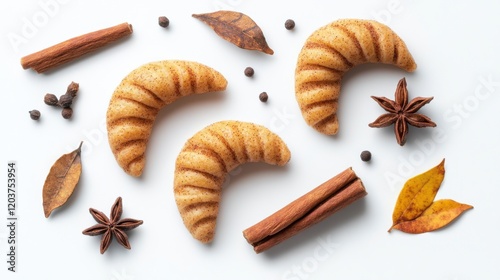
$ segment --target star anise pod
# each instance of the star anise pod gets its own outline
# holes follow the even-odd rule
[[[114,235],[120,245],[128,249],[131,248],[127,235],[125,231],[133,229],[143,224],[143,221],[129,218],[121,219],[122,211],[122,201],[121,197],[118,197],[112,206],[109,220],[104,213],[92,208],[89,209],[90,213],[98,223],[95,225],[86,229],[82,233],[86,235],[94,236],[103,234],[102,235],[100,247],[100,253],[103,254],[108,248],[111,243]]]
[[[402,78],[398,83],[395,93],[395,101],[391,100],[385,97],[379,97],[371,96],[382,108],[388,112],[388,113],[382,115],[373,122],[368,125],[371,127],[378,127],[376,128],[385,127],[394,124],[394,130],[398,144],[402,146],[405,144],[408,131],[408,125],[410,125],[421,128],[422,127],[435,127],[436,125],[430,118],[422,114],[415,113],[421,108],[432,100],[434,97],[417,97],[408,102],[408,95],[407,84],[405,78]]]

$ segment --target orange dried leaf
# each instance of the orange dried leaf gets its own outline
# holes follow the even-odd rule
[[[52,166],[46,179],[43,188],[43,205],[45,216],[47,219],[53,210],[63,205],[69,199],[77,185],[80,177],[82,168],[81,161],[81,149],[83,142],[81,142],[79,147],[70,153],[62,155]]]
[[[431,205],[442,182],[443,181],[445,172],[444,165],[444,158],[440,164],[429,170],[408,180],[405,184],[398,197],[393,213],[393,224],[389,231],[396,225],[402,222],[413,220],[418,217]]]
[[[393,228],[408,233],[416,234],[433,231],[443,227],[447,225],[459,216],[465,211],[473,208],[471,205],[463,204],[457,202],[450,199],[444,199],[433,202],[418,218],[411,221],[405,221],[393,226]]]
[[[217,11],[217,12],[201,14],[193,14],[192,16],[202,21],[208,25],[222,38],[241,48],[251,50],[257,50],[272,55],[274,52],[268,45],[261,29],[250,17],[240,12],[226,11]]]

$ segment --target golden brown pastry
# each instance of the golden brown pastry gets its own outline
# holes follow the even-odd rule
[[[123,79],[114,92],[111,98],[107,112],[107,122],[108,138],[111,149],[118,163],[126,173],[136,177],[141,175],[145,164],[145,151],[155,119],[160,109],[181,97],[194,94],[199,94],[225,90],[227,82],[223,75],[211,68],[196,62],[171,60],[148,63],[134,70]]]
[[[381,63],[394,65],[404,70],[411,72],[417,68],[413,58],[402,39],[387,26],[372,20],[348,19],[341,19],[320,28],[311,34],[306,41],[299,55],[295,75],[295,84],[296,98],[304,118],[307,123],[321,133],[329,135],[336,134],[338,130],[337,109],[342,77],[350,69],[357,65],[365,63]]]
[[[194,238],[204,243],[211,242],[214,236],[222,185],[228,173],[241,164],[248,162],[265,162],[269,164],[281,166],[285,165],[290,159],[290,152],[286,145],[280,137],[263,126],[251,123],[238,121],[220,121],[212,124],[202,129],[186,142],[177,158],[174,177],[174,195],[180,213],[185,225]]]

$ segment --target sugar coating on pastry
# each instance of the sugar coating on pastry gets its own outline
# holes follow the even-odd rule
[[[142,174],[146,161],[145,157],[146,149],[156,117],[161,109],[182,97],[195,94],[201,94],[225,90],[227,85],[227,81],[222,74],[212,68],[197,62],[176,60],[164,60],[145,64],[134,70],[124,78],[115,90],[110,101],[107,112],[107,127],[109,144],[116,160],[126,173],[136,177]]]
[[[273,165],[284,166],[290,159],[290,152],[286,144],[279,136],[263,126],[247,122],[229,120],[214,123],[202,129],[187,141],[178,156],[176,161],[174,177],[174,194],[178,209],[185,225],[194,238],[204,243],[212,242],[215,233],[216,221],[219,210],[219,206],[223,184],[229,172],[245,162],[263,162]]]
[[[366,63],[379,63],[393,65],[409,72],[413,72],[416,68],[415,62],[406,45],[400,37],[386,25],[373,20],[351,19],[341,19],[326,25],[316,30],[308,37],[299,54],[295,72],[295,87],[296,99],[301,110],[302,115],[307,124],[323,134],[332,135],[338,132],[337,110],[342,78],[347,71],[358,65]]]

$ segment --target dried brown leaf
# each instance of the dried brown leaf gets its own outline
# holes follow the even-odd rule
[[[45,216],[47,219],[53,210],[63,205],[69,199],[77,185],[80,177],[82,168],[81,161],[81,149],[83,142],[81,142],[78,148],[70,153],[62,155],[52,166],[46,179],[43,188],[43,205]]]
[[[433,202],[417,219],[409,221],[402,222],[394,226],[393,228],[407,233],[418,234],[433,231],[441,228],[449,224],[465,211],[473,208],[473,206],[456,202],[450,199],[444,199]]]
[[[217,12],[201,14],[193,14],[192,16],[202,21],[211,27],[219,36],[241,48],[251,50],[257,50],[272,55],[274,52],[268,45],[261,29],[250,17],[240,12],[228,11],[217,11]]]

